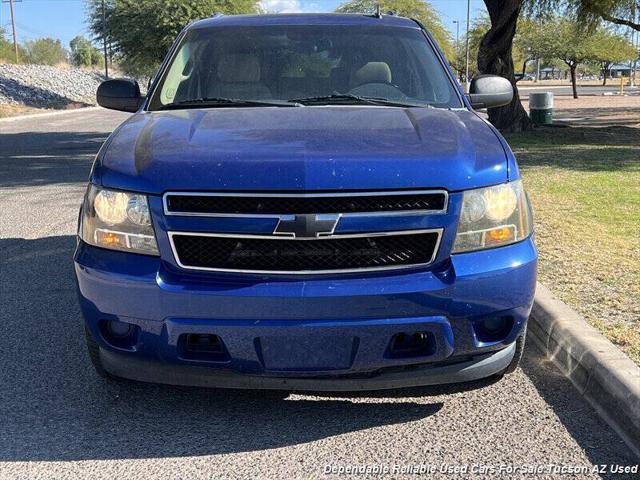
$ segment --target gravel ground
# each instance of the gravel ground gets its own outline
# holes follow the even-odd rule
[[[569,478],[601,478],[591,470],[597,464],[635,464],[638,460],[580,397],[568,381],[530,345],[526,351],[522,369],[499,381],[484,381],[456,388],[431,388],[357,395],[309,395],[192,389],[132,383],[108,383],[94,376],[84,348],[83,329],[75,296],[71,258],[78,209],[92,158],[109,131],[127,116],[118,113],[96,110],[39,118],[0,122],[0,281],[3,302],[0,311],[0,348],[4,367],[0,371],[0,478],[235,478],[335,478],[323,474],[326,465],[396,464],[401,465],[429,464],[435,468],[478,465],[489,467],[557,464],[586,470]],[[545,470],[536,476],[488,470],[485,474],[434,473],[421,478],[557,478],[561,475]],[[606,478],[634,478],[630,475],[601,475]]]
[[[102,74],[68,66],[61,68],[43,65],[22,65],[0,64],[0,104],[19,105],[42,108],[62,108],[73,103],[94,105],[96,89],[103,78]]]

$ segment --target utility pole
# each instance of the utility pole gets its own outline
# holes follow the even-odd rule
[[[459,42],[459,23],[461,23],[457,20],[453,20],[453,23],[456,24],[456,41],[455,45],[456,57],[456,64],[457,68],[456,68],[458,75],[459,79],[461,77],[461,73],[459,64],[458,63]]]
[[[13,0],[9,0],[12,25],[13,41],[15,53],[15,59],[16,63],[19,63],[19,54],[17,38],[16,31],[15,15],[14,10],[14,5]]]
[[[469,78],[469,43],[470,13],[470,0],[467,0],[466,31],[466,46],[465,51],[466,49],[465,58],[465,90],[468,94],[470,85]]]
[[[109,78],[108,63],[107,40],[106,17],[105,0],[102,0],[102,26],[103,42],[104,56],[105,72],[105,76],[108,81]]]

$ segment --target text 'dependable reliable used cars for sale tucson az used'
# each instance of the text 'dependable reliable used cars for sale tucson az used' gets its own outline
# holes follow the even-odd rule
[[[96,157],[80,214],[75,270],[90,357],[99,375],[162,383],[229,388],[312,390],[368,390],[462,382],[512,372],[520,361],[535,290],[537,256],[532,236],[532,213],[514,156],[502,136],[474,110],[510,103],[514,88],[505,78],[483,75],[474,78],[465,94],[430,33],[418,21],[389,15],[324,14],[217,16],[192,23],[181,32],[143,97],[136,81],[121,79],[104,81],[97,92],[100,106],[133,113],[107,140]]]

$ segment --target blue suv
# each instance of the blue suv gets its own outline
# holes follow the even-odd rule
[[[432,37],[419,22],[397,16],[311,15],[218,16],[193,23],[183,29],[144,97],[135,81],[119,79],[103,82],[96,96],[103,107],[135,113],[112,133],[97,155],[81,211],[75,269],[90,358],[100,375],[154,382],[214,387],[307,390],[369,390],[467,381],[513,371],[520,360],[535,289],[537,256],[532,237],[532,215],[514,156],[502,136],[472,109],[500,106],[512,101],[513,87],[503,77],[477,76],[465,95]]]

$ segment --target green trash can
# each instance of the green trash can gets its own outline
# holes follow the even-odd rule
[[[529,94],[529,102],[530,116],[535,125],[548,125],[553,123],[553,117],[554,97],[552,92],[537,92]]]

